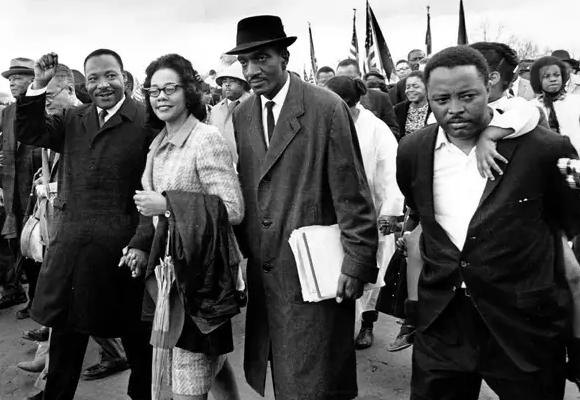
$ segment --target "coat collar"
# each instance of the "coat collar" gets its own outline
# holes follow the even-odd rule
[[[98,122],[98,113],[96,105],[94,103],[85,109],[81,111],[79,115],[85,130],[90,136],[91,147],[95,140],[100,134],[116,127],[126,121],[134,122],[137,114],[137,105],[134,100],[126,97],[120,109],[100,128]]]
[[[297,118],[304,114],[304,88],[306,84],[293,74],[289,74],[290,81],[287,95],[281,109],[280,114],[275,127],[271,142],[261,166],[261,179],[267,174],[296,135],[302,126]],[[260,106],[260,115],[258,123],[262,128],[261,140],[264,144],[262,119],[261,112],[261,103]]]

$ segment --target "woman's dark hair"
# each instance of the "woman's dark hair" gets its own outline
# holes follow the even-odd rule
[[[479,42],[473,44],[470,46],[480,52],[486,60],[489,66],[491,72],[497,71],[500,74],[502,82],[502,90],[506,90],[514,79],[515,71],[519,64],[517,52],[504,43],[492,42]]]
[[[422,71],[412,71],[407,77],[406,79],[408,80],[410,78],[415,77],[419,78],[426,86],[425,78],[424,75]]]
[[[182,86],[185,93],[186,105],[187,111],[201,121],[206,120],[207,112],[205,105],[202,100],[202,83],[204,83],[199,74],[192,66],[191,62],[178,54],[169,54],[160,57],[151,63],[146,70],[146,76],[143,87],[150,88],[152,76],[160,69],[170,69],[176,72],[179,77],[181,82],[179,82]],[[150,96],[147,90],[144,90],[144,99],[146,107],[146,125],[153,128],[159,129],[163,128],[165,123],[156,116],[150,103]]]
[[[327,88],[339,95],[346,103],[350,107],[354,107],[359,102],[361,97],[367,93],[367,88],[361,79],[355,79],[345,76],[335,76],[327,82]]]
[[[549,56],[539,58],[533,63],[530,70],[530,82],[533,89],[536,94],[543,94],[542,83],[541,70],[545,67],[554,65],[559,67],[562,77],[562,87],[564,87],[569,78],[569,73],[568,75],[567,69],[563,62],[559,59],[555,57]]]

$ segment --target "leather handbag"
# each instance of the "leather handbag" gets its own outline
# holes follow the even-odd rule
[[[34,207],[33,211],[26,220],[23,227],[20,239],[21,252],[22,256],[33,260],[40,263],[43,261],[46,244],[48,243],[48,235],[47,230],[50,202],[48,198],[37,198]],[[42,149],[42,181],[47,190],[48,196],[50,171],[48,161],[48,154],[46,149]],[[33,185],[30,196],[32,198],[35,194],[35,185]],[[37,179],[35,174],[35,180]]]

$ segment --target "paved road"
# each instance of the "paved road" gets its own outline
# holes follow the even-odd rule
[[[381,316],[375,330],[377,335],[375,347],[358,353],[359,400],[391,400],[408,399],[409,391],[410,363],[411,349],[396,353],[389,353],[384,349],[386,343],[392,339],[399,327],[392,318]],[[36,378],[36,374],[31,374],[20,370],[15,366],[19,361],[32,359],[36,350],[34,343],[21,339],[22,330],[37,327],[32,320],[16,321],[13,310],[0,311],[0,400],[21,400],[34,391],[32,387]],[[104,380],[93,382],[80,382],[76,399],[81,400],[126,400],[127,373],[122,373]],[[242,400],[257,400],[262,399],[246,384],[243,376],[242,365],[244,333],[244,314],[234,320],[234,330],[236,351],[229,357],[237,373]],[[95,362],[97,355],[95,344],[91,343],[84,365],[90,365]],[[567,392],[566,400],[578,399],[577,390],[569,384]],[[480,399],[485,400],[498,399],[484,386]],[[274,399],[270,380],[268,378],[266,399]]]

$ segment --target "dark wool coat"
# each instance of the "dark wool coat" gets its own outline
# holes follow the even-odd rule
[[[45,115],[45,94],[37,96],[19,98],[17,105],[17,128],[18,140],[31,145],[48,148],[60,154],[58,174],[58,195],[54,202],[55,215],[50,231],[49,245],[40,274],[32,310],[32,319],[45,326],[66,323],[80,332],[102,337],[121,337],[131,324],[139,323],[144,285],[142,280],[131,278],[129,268],[118,268],[123,248],[128,245],[149,252],[151,240],[132,240],[141,220],[132,198],[139,187],[153,133],[144,128],[145,109],[127,97],[119,110],[99,130],[97,110],[94,104],[80,106],[52,116]],[[141,229],[152,229],[151,220],[142,216]],[[139,235],[146,238],[153,235]]]
[[[353,300],[337,304],[334,299],[312,304],[303,301],[295,260],[288,241],[293,230],[303,226],[340,224],[345,255],[342,271],[365,282],[375,282],[377,278],[376,257],[377,241],[376,216],[364,171],[355,129],[346,104],[334,93],[304,82],[291,74],[289,91],[281,110],[269,149],[265,146],[260,97],[254,95],[236,108],[233,119],[239,157],[238,171],[245,202],[245,218],[237,231],[242,250],[248,258],[248,299],[244,367],[247,380],[254,389],[263,395],[268,361],[271,356],[276,400],[312,400],[351,399],[357,396],[355,349],[353,341],[355,313]]]

